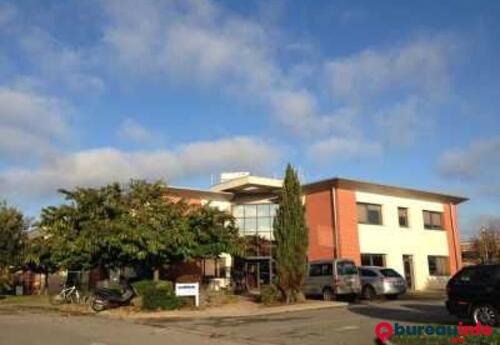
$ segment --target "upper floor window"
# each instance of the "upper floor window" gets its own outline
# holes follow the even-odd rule
[[[424,223],[424,228],[427,229],[432,229],[441,230],[443,229],[442,222],[442,212],[426,211],[424,209],[423,213]]]
[[[359,223],[381,225],[382,223],[382,218],[381,205],[364,203],[357,203],[357,209],[358,221]]]
[[[233,215],[236,219],[237,226],[243,235],[259,235],[265,238],[270,238],[273,230],[273,221],[278,204],[246,204],[244,205],[236,205],[233,209]]]
[[[408,208],[398,207],[398,214],[399,226],[402,227],[409,227],[408,210]]]

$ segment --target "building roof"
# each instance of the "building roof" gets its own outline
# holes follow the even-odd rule
[[[174,187],[168,187],[170,193],[181,197],[190,198],[205,198],[213,200],[229,201],[234,199],[235,195],[274,194],[282,187],[282,180],[278,179],[248,175],[224,181],[213,186],[208,190]],[[449,202],[454,204],[458,204],[468,200],[467,198],[460,196],[437,192],[381,184],[338,177],[303,184],[303,189],[305,193],[337,187],[361,191],[407,198],[412,198],[442,202]]]
[[[168,187],[168,193],[172,195],[177,196],[184,198],[204,198],[212,200],[229,201],[233,199],[234,195],[233,193],[205,190],[188,188],[178,187]]]
[[[413,198],[443,202],[450,202],[454,204],[458,204],[468,200],[468,198],[442,193],[408,188],[381,184],[357,180],[336,177],[309,183],[303,185],[303,189],[305,192],[309,192],[317,190],[322,190],[328,188],[337,187],[362,191],[396,196],[400,197]]]
[[[248,175],[239,177],[219,183],[211,187],[211,190],[217,192],[226,192],[242,194],[253,194],[274,192],[279,190],[282,186],[283,181],[281,179],[277,179],[271,178]]]

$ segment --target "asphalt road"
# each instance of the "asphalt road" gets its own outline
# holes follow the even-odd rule
[[[66,317],[56,314],[37,314],[30,312],[5,313],[0,311],[0,345],[46,345],[105,345],[132,344],[151,345],[162,344],[176,345],[213,344],[255,344],[264,345],[281,344],[294,345],[333,344],[337,345],[374,344],[374,326],[381,321],[396,321],[401,324],[418,323],[429,323],[456,324],[457,320],[447,314],[441,301],[423,300],[400,300],[357,304],[346,307],[317,310],[253,317],[186,320],[159,319],[143,321],[139,324],[128,321],[112,320],[100,317]]]
[[[337,345],[374,344],[375,338],[374,327],[381,321],[397,322],[401,324],[455,324],[459,321],[448,314],[443,305],[443,301],[429,300],[403,300],[399,301],[382,301],[349,305],[349,307],[324,309],[256,317],[185,320],[149,320],[144,323],[160,328],[175,329],[183,329],[187,332],[194,332],[219,339],[228,339],[249,344],[300,345],[333,344]]]

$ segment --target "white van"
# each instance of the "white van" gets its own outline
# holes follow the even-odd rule
[[[354,262],[349,259],[334,259],[332,260],[320,260],[308,262],[308,274],[303,288],[305,295],[312,295],[321,296],[324,300],[329,301],[338,297],[346,297],[353,300],[361,293],[361,284],[358,270]]]

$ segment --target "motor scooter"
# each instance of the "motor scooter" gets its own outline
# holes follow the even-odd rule
[[[96,289],[90,301],[90,305],[93,310],[97,312],[103,311],[103,310],[121,306],[128,305],[132,302],[131,301],[137,294],[134,288],[128,280],[120,278],[120,284],[122,291],[116,289],[104,288],[100,288]]]

